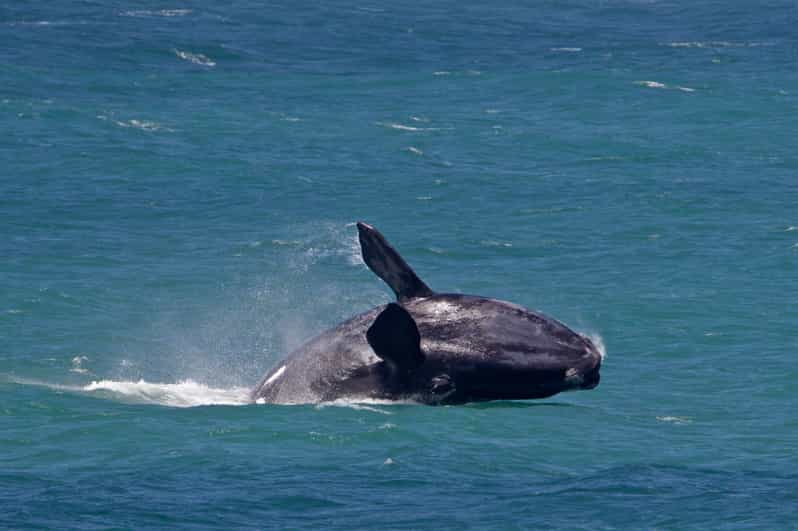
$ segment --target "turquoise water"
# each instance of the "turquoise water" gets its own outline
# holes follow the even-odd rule
[[[293,528],[794,528],[798,510],[797,370],[798,160],[794,147],[798,108],[798,10],[791,2],[672,2],[410,3],[217,3],[200,1],[167,4],[151,1],[28,3],[0,7],[0,377],[0,526],[47,528],[260,527]],[[247,405],[247,390],[293,346],[341,320],[391,299],[390,292],[359,260],[354,220],[376,225],[433,289],[493,296],[540,310],[603,342],[607,352],[599,388],[538,401],[430,407],[409,404]]]

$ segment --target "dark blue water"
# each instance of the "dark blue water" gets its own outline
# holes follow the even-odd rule
[[[267,527],[284,528],[791,528],[798,517],[798,422],[795,415],[798,342],[798,160],[794,142],[798,112],[798,9],[793,2],[694,2],[384,3],[217,3],[197,2],[34,2],[0,6],[0,280],[0,526],[47,528]],[[389,290],[360,262],[354,220],[365,220],[381,230],[433,289],[500,297],[542,311],[603,342],[607,352],[598,389],[540,400],[436,408],[410,404],[248,405],[247,392],[274,363],[309,336],[391,298]]]

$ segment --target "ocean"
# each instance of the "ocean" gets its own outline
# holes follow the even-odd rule
[[[599,529],[795,529],[798,518],[798,334],[798,156],[794,147],[798,122],[798,8],[794,2],[569,0],[562,2],[211,2],[206,0],[76,1],[7,3],[0,7],[0,299],[0,527],[18,529],[172,528]],[[542,311],[605,345],[600,386],[536,401],[507,401],[440,407],[384,402],[281,406],[249,404],[248,393],[268,369],[305,340],[359,312],[392,300],[391,292],[360,259],[355,224],[358,219],[378,227],[433,290],[496,297]]]

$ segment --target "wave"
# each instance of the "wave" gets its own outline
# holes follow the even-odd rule
[[[161,124],[153,121],[132,119],[123,121],[117,120],[112,117],[104,115],[97,115],[97,118],[104,121],[109,121],[122,128],[131,128],[149,132],[159,131],[162,130],[170,132],[174,132],[173,129],[165,127]]]
[[[173,49],[173,51],[177,57],[186,61],[196,64],[210,67],[214,67],[217,63],[205,55],[200,53],[195,53]]]
[[[191,380],[186,380],[175,383],[153,383],[142,380],[136,382],[127,381],[101,380],[92,382],[80,389],[87,392],[95,392],[100,391],[109,392],[134,401],[177,407],[188,407],[212,405],[243,405],[251,403],[249,396],[250,392],[249,388],[236,387],[229,389],[214,388]]]
[[[635,81],[635,84],[643,86],[650,88],[665,89],[672,89],[679,90],[685,92],[695,92],[695,89],[688,87],[673,85],[667,85],[661,82],[646,80],[641,81]]]
[[[435,131],[450,130],[454,128],[448,127],[443,128],[437,127],[418,127],[406,125],[398,123],[390,122],[375,122],[376,125],[396,130],[414,132]]]
[[[118,400],[124,402],[182,408],[217,405],[236,406],[253,404],[250,395],[251,389],[247,387],[216,388],[188,379],[172,383],[149,382],[142,379],[135,381],[113,380],[97,380],[85,385],[64,385],[35,380],[10,377],[7,381],[21,385],[29,385],[48,388],[57,391],[91,395]],[[391,416],[391,412],[377,406],[408,405],[418,405],[413,399],[403,400],[373,399],[366,397],[353,397],[312,404],[281,404],[285,405],[314,405],[318,410],[330,407],[340,407],[372,412]],[[260,404],[264,402],[255,401]]]
[[[420,402],[411,398],[399,400],[378,399],[363,397],[352,397],[354,398],[340,399],[320,403],[315,405],[316,409],[321,409],[329,407],[341,407],[377,413],[391,416],[392,412],[384,409],[380,409],[378,406],[415,405],[419,405]]]
[[[660,43],[660,45],[675,48],[724,48],[747,47],[773,46],[776,43],[770,41],[746,42],[718,41],[676,41],[674,42]]]
[[[163,9],[161,10],[134,10],[124,11],[120,13],[121,16],[134,17],[154,17],[158,16],[163,17],[179,17],[186,16],[194,11],[190,9]]]

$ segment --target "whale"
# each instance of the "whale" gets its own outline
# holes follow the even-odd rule
[[[523,400],[547,398],[563,391],[594,389],[599,383],[603,353],[590,338],[543,314],[509,302],[485,297],[455,293],[436,293],[425,284],[378,230],[359,221],[357,227],[363,261],[395,294],[396,300],[361,313],[310,339],[273,366],[251,392],[252,402],[275,404],[310,404],[344,400],[378,400],[418,402],[424,404],[441,405],[498,400]]]

